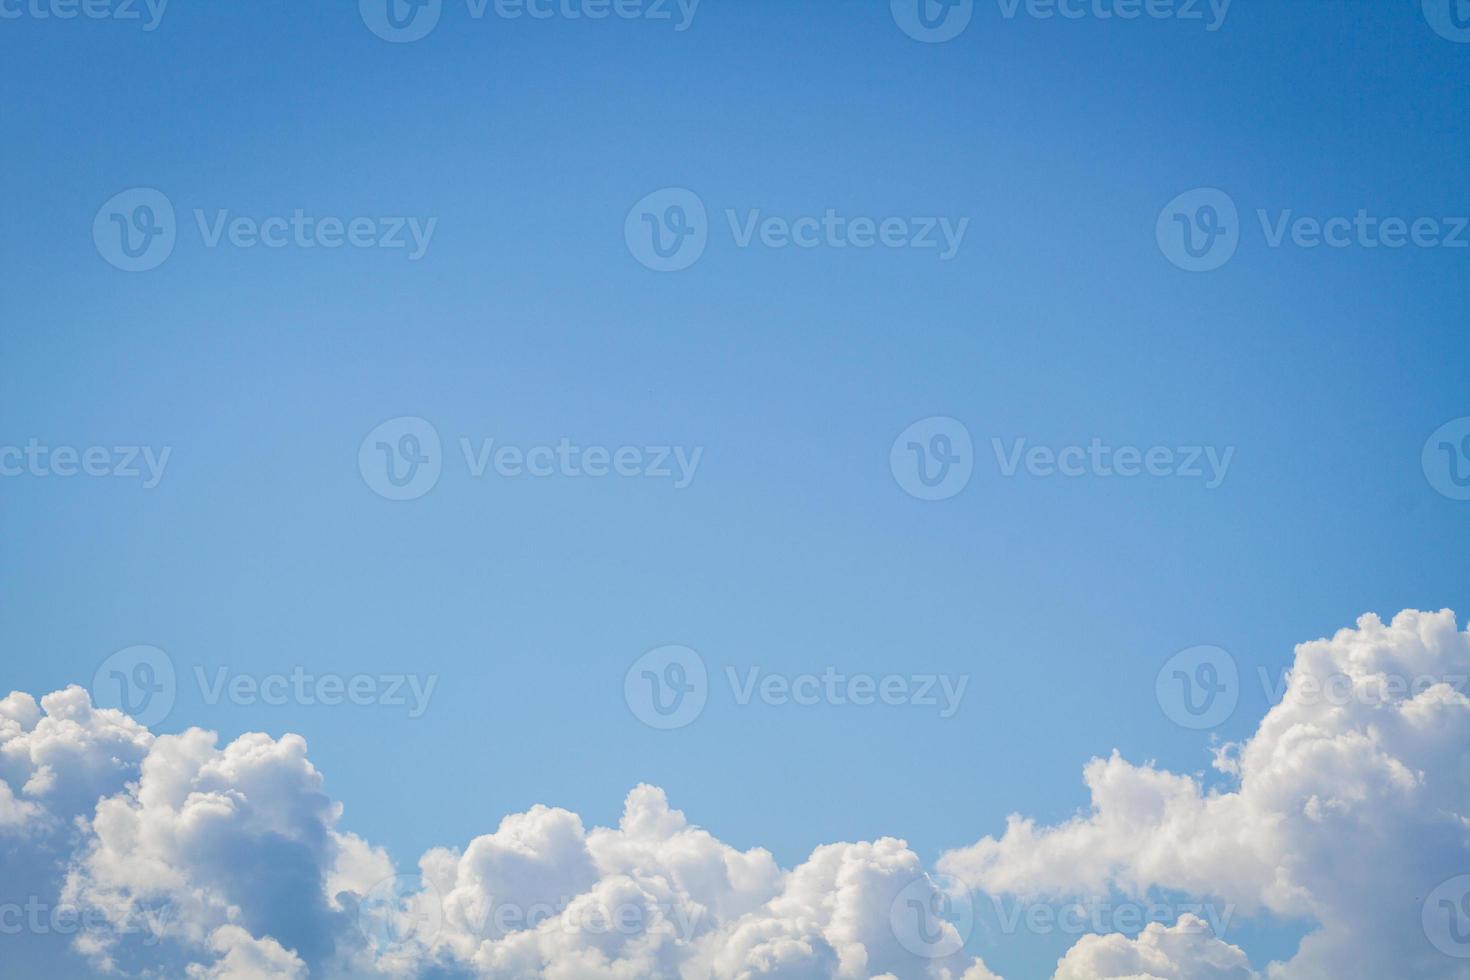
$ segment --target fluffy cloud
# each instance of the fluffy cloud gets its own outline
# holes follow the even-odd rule
[[[1241,950],[1214,937],[1205,921],[1185,913],[1173,928],[1152,922],[1133,940],[1118,934],[1084,936],[1067,954],[1059,964],[1054,980],[1258,980],[1259,975],[1252,969],[1248,959]]]
[[[1420,922],[1422,898],[1443,879],[1470,869],[1470,765],[1470,701],[1460,689],[1470,672],[1470,634],[1458,632],[1453,613],[1403,612],[1387,625],[1371,614],[1334,637],[1299,646],[1283,699],[1268,713],[1251,740],[1221,752],[1216,763],[1230,785],[1208,792],[1199,780],[1112,758],[1093,761],[1085,770],[1092,811],[1060,826],[1043,827],[1013,816],[1003,835],[945,855],[939,867],[991,892],[1024,895],[1098,894],[1111,888],[1139,897],[1161,889],[1208,897],[1316,925],[1292,960],[1271,967],[1271,976],[1299,980],[1466,977],[1470,965],[1457,965],[1427,944]]]
[[[1294,957],[1264,970],[1274,980],[1467,978],[1470,967],[1433,949],[1420,919],[1425,897],[1442,880],[1470,871],[1470,701],[1457,687],[1470,672],[1470,635],[1457,631],[1454,615],[1405,612],[1386,625],[1371,615],[1331,639],[1301,645],[1282,700],[1245,743],[1218,752],[1213,783],[1112,757],[1094,760],[1083,772],[1093,800],[1089,811],[1055,827],[1012,816],[1003,833],[943,856],[935,877],[902,840],[826,844],[788,871],[763,849],[737,850],[694,825],[653,786],[633,789],[617,826],[587,828],[575,813],[544,806],[504,818],[493,833],[422,855],[415,875],[397,876],[388,855],[347,832],[301,737],[246,734],[226,744],[200,729],[157,738],[119,712],[95,709],[82,689],[0,699],[0,906],[27,902],[81,921],[5,937],[6,965],[26,975],[89,973],[227,980],[374,977],[729,980],[835,978],[858,980],[1000,980],[964,949],[966,887],[1029,899],[1121,894],[1139,900],[1186,895],[1311,928]],[[1260,980],[1245,953],[1189,914],[1137,933],[1085,936],[1058,962],[1054,980]]]

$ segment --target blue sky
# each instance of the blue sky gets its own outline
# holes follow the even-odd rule
[[[1436,35],[1416,3],[1235,3],[1219,31],[1174,19],[1037,19],[979,2],[965,32],[940,45],[906,37],[885,5],[704,0],[687,31],[653,20],[477,19],[451,0],[431,35],[393,44],[368,31],[353,4],[190,4],[174,0],[155,31],[119,21],[0,20],[4,105],[0,444],[172,447],[163,479],[0,478],[0,689],[43,693],[90,680],[110,653],[140,643],[167,650],[184,681],[162,731],[302,733],[349,828],[403,858],[486,831],[504,815],[546,802],[610,824],[630,787],[646,781],[733,847],[766,846],[788,867],[823,842],[901,836],[924,860],[1002,830],[1012,811],[1054,824],[1088,803],[1080,766],[1113,750],[1184,773],[1207,770],[1211,740],[1248,737],[1268,706],[1256,668],[1279,675],[1297,642],[1328,635],[1369,611],[1469,609],[1470,505],[1434,492],[1419,459],[1432,431],[1470,413],[1463,295],[1470,250],[1271,247],[1256,215],[1443,217],[1470,214],[1462,172],[1470,141],[1470,47]],[[963,707],[950,719],[917,706],[737,705],[723,670],[847,673],[968,675]],[[513,444],[703,448],[694,480],[471,477],[460,439]],[[437,674],[432,703],[419,719],[396,707],[205,704],[192,671],[268,674]],[[724,214],[969,219],[961,249],[946,262],[933,250],[739,247]],[[1002,475],[991,440],[1061,447],[1099,439],[1112,445],[1235,448],[1225,480]],[[437,219],[422,258],[403,250],[206,247],[194,214]],[[622,698],[625,671],[646,651],[671,643],[698,650],[715,678],[704,714],[673,733],[641,725]],[[1214,732],[1182,729],[1155,702],[1154,675],[1174,652],[1205,643],[1230,651],[1244,675],[1237,712]],[[132,187],[158,188],[178,212],[178,244],[158,269],[127,274],[99,256],[91,226],[104,201]],[[1221,188],[1240,209],[1240,249],[1222,269],[1191,274],[1170,263],[1154,237],[1161,208],[1191,188]],[[689,188],[708,209],[708,248],[688,270],[650,272],[625,247],[624,222],[635,202],[664,187]],[[959,420],[974,439],[973,478],[947,501],[916,500],[890,473],[889,447],[910,424],[936,415]],[[428,495],[385,501],[358,473],[359,444],[380,422],[425,418],[443,439],[443,476]],[[1040,975],[1066,948],[1035,939],[1019,948],[976,947],[1006,976]],[[1290,953],[1299,929],[1262,930],[1255,962]]]

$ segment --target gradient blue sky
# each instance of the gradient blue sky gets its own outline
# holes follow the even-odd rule
[[[185,670],[438,673],[441,682],[423,719],[390,708],[207,707],[187,685],[163,730],[302,732],[354,830],[403,858],[492,829],[501,815],[546,802],[610,823],[629,787],[645,780],[733,846],[767,845],[788,866],[820,842],[901,835],[926,859],[999,830],[1013,810],[1055,822],[1086,802],[1080,765],[1113,749],[1185,772],[1206,768],[1210,735],[1176,728],[1154,703],[1154,673],[1175,650],[1209,642],[1233,652],[1249,678],[1225,739],[1249,734],[1267,705],[1254,671],[1282,669],[1295,643],[1401,607],[1470,609],[1470,506],[1435,494],[1419,468],[1422,443],[1443,422],[1470,414],[1464,296],[1470,250],[1268,249],[1253,212],[1443,216],[1470,214],[1470,49],[1431,32],[1416,2],[1237,2],[1219,32],[1175,21],[1007,20],[988,2],[956,41],[921,45],[897,30],[886,4],[705,0],[688,32],[661,23],[471,20],[456,2],[425,41],[390,45],[365,29],[354,4],[196,4],[176,0],[155,32],[107,22],[0,21],[0,178],[0,443],[171,445],[162,486],[82,479],[0,479],[0,690],[86,685],[109,653],[140,642],[165,648]],[[691,645],[715,668],[969,673],[971,686],[955,719],[904,708],[739,708],[718,688],[699,722],[675,734],[644,728],[622,702],[623,672],[649,647]],[[696,482],[468,479],[452,455],[434,493],[405,505],[379,499],[357,474],[357,445],[384,418],[429,418],[443,437],[610,445],[676,443],[706,449]],[[722,210],[971,218],[962,253],[949,263],[928,252],[737,249],[723,229]],[[1057,445],[1098,436],[1114,443],[1236,446],[1228,481],[1001,479],[988,449],[992,436]],[[202,248],[189,210],[242,213],[438,217],[429,253]],[[717,222],[707,254],[688,272],[658,276],[623,246],[623,219],[636,200],[666,185],[694,189]],[[1226,189],[1246,219],[1240,254],[1219,272],[1192,276],[1159,254],[1154,219],[1173,196],[1200,185]],[[180,245],[159,270],[130,276],[99,258],[90,231],[101,202],[136,185],[160,188],[181,212]],[[960,418],[978,443],[976,475],[963,494],[939,504],[909,498],[888,473],[889,444],[917,418]],[[999,952],[981,940],[990,967],[1015,977],[1059,954],[1044,940]],[[1269,935],[1252,952],[1290,952]]]

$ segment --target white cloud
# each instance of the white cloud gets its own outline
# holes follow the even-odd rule
[[[939,867],[991,892],[1025,895],[1094,894],[1112,888],[1140,897],[1155,889],[1218,897],[1247,911],[1262,909],[1317,925],[1290,963],[1272,965],[1271,976],[1296,980],[1445,978],[1470,975],[1470,966],[1456,965],[1428,945],[1420,925],[1420,901],[1440,880],[1470,868],[1470,768],[1465,762],[1470,736],[1470,700],[1454,686],[1470,674],[1470,634],[1457,632],[1454,614],[1409,612],[1386,625],[1372,615],[1332,638],[1300,645],[1284,699],[1268,713],[1251,740],[1222,756],[1219,766],[1234,784],[1224,791],[1206,791],[1198,780],[1113,758],[1093,761],[1084,772],[1092,797],[1091,812],[1049,828],[1014,816],[1003,835],[945,855]],[[1424,677],[1444,680],[1434,685],[1412,683]],[[1352,696],[1323,696],[1330,689]]]
[[[1118,934],[1085,936],[1079,940],[1058,965],[1054,980],[1259,980],[1244,952],[1214,937],[1206,923],[1195,916],[1184,914],[1173,928],[1157,923],[1150,924],[1134,940]]]
[[[92,971],[238,980],[261,977],[436,977],[726,980],[838,978],[857,980],[999,980],[966,952],[954,927],[928,913],[940,909],[963,925],[965,899],[897,839],[823,845],[789,871],[763,849],[737,850],[691,823],[653,786],[633,789],[617,827],[589,829],[569,811],[537,806],[460,848],[429,850],[404,888],[386,854],[340,829],[341,814],[298,736],[244,735],[226,744],[200,729],[157,738],[118,712],[94,709],[79,687],[34,699],[20,693],[0,701],[0,903],[29,895],[87,912],[88,928],[7,946],[8,961],[31,973],[81,973],[66,956],[84,956]],[[1272,980],[1470,978],[1470,963],[1450,959],[1429,945],[1419,919],[1424,896],[1443,879],[1470,871],[1470,702],[1452,683],[1470,673],[1470,635],[1457,631],[1453,615],[1407,612],[1387,625],[1370,616],[1330,639],[1301,645],[1286,695],[1249,740],[1216,756],[1223,788],[1112,756],[1086,766],[1091,810],[1056,827],[1013,816],[1002,835],[944,855],[937,868],[998,896],[1049,897],[1184,895],[1311,926],[1294,957],[1265,969]],[[1135,935],[1084,936],[1059,962],[1054,980],[1258,980],[1246,953],[1187,914]],[[1318,696],[1332,678],[1347,678],[1356,697]],[[1398,690],[1390,678],[1446,678],[1450,683]]]

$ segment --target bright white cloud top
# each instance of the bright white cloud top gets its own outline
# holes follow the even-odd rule
[[[1372,615],[1332,638],[1300,645],[1285,696],[1244,744],[1223,747],[1214,759],[1219,787],[1113,756],[1085,766],[1091,810],[1055,827],[1013,815],[1003,833],[947,853],[930,869],[899,839],[821,845],[798,867],[783,870],[765,850],[738,851],[693,825],[653,786],[632,790],[617,828],[589,828],[566,810],[536,806],[459,848],[428,851],[411,875],[397,876],[389,855],[339,828],[342,807],[329,797],[300,737],[247,734],[224,746],[208,731],[156,736],[117,711],[95,709],[77,686],[36,699],[16,692],[0,702],[0,950],[2,960],[39,974],[67,944],[102,974],[242,980],[267,977],[710,978],[902,978],[993,980],[994,974],[962,945],[966,894],[1050,901],[1110,894],[1143,901],[1165,895],[1233,905],[1243,914],[1302,922],[1311,931],[1290,959],[1258,966],[1203,918],[1187,913],[1128,933],[1082,936],[1057,965],[1053,980],[1353,980],[1470,978],[1470,877],[1470,816],[1470,701],[1459,689],[1470,672],[1470,633],[1458,631],[1454,614],[1407,611],[1385,624]]]

